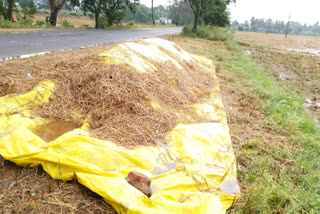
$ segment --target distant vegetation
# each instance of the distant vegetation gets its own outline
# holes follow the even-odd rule
[[[240,23],[237,21],[233,21],[230,27],[238,31],[260,32],[264,33],[268,33],[285,34],[287,29],[287,24],[289,23],[282,21],[277,21],[279,20],[274,21],[270,19],[262,19],[264,18],[259,19],[252,17],[250,21],[245,21],[244,23]],[[320,36],[320,26],[319,21],[312,25],[302,24],[298,22],[292,21],[290,21],[289,24],[288,30],[288,34],[294,35],[315,36]]]
[[[95,28],[109,28],[114,25],[118,26],[125,21],[128,27],[134,27],[136,22],[142,24],[173,24],[179,26],[188,25],[192,25],[192,32],[197,33],[198,26],[214,26],[224,27],[230,24],[229,14],[226,7],[235,0],[170,0],[170,5],[166,7],[162,5],[150,8],[140,3],[140,0],[119,0],[115,1],[111,0],[0,0],[0,28],[45,28],[56,27],[58,15],[63,13],[63,17],[67,17],[79,18],[84,15],[90,17],[94,22]],[[34,16],[40,13],[47,16],[43,21],[38,19],[36,25],[34,22]],[[74,28],[72,25],[63,19],[63,25],[58,27]],[[82,25],[88,28],[89,26],[87,23]],[[203,32],[203,27],[199,31]]]

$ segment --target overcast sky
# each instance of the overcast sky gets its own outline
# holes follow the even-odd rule
[[[240,21],[249,20],[253,16],[257,18],[270,18],[274,20],[282,20],[287,21],[290,13],[291,13],[291,20],[298,21],[302,23],[313,24],[318,21],[320,22],[320,0],[265,0],[237,0],[236,4],[230,6],[231,15],[231,19]]]
[[[280,20],[287,21],[290,13],[291,13],[291,20],[298,21],[302,23],[313,24],[318,21],[320,22],[320,0],[257,0],[237,0],[236,4],[230,6],[231,16],[231,20],[237,20],[241,22],[245,20],[249,20],[253,16],[257,18],[270,18],[274,20]],[[163,5],[168,5],[169,0],[154,0],[154,6]],[[141,3],[147,5],[145,6],[151,7],[151,0],[140,0]]]

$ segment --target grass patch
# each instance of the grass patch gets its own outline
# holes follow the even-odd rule
[[[0,17],[0,28],[9,29],[72,29],[76,28],[75,25],[71,24],[71,22],[66,19],[63,20],[61,26],[52,27],[49,23],[44,21],[38,20],[33,24],[32,21],[28,20],[21,21],[17,22],[12,22],[5,20]],[[164,25],[160,24],[155,25],[141,24],[136,24],[132,22],[126,23],[122,23],[117,25],[109,26],[104,22],[101,23],[101,28],[104,29],[124,29],[145,28],[173,28],[178,26],[172,25]],[[95,28],[89,26],[85,24],[80,26],[77,28],[84,29],[93,29]]]
[[[285,140],[267,140],[264,135],[251,137],[251,133],[244,134],[250,139],[240,145],[235,145],[238,165],[238,177],[242,185],[243,196],[230,211],[234,213],[320,213],[320,135],[319,128],[310,114],[304,107],[304,98],[295,91],[299,91],[291,85],[280,84],[270,75],[264,72],[244,52],[243,48],[247,46],[231,39],[226,35],[228,39],[218,40],[224,42],[211,42],[207,40],[181,38],[173,40],[192,53],[203,55],[213,60],[219,69],[218,73],[225,78],[234,89],[255,97],[256,101],[251,105],[257,105],[261,112],[265,117],[262,122],[266,129],[285,137]],[[184,30],[183,36],[195,37],[199,35]],[[214,40],[208,36],[200,36],[198,37]]]
[[[253,144],[249,141],[242,151],[238,154],[238,158],[247,158],[253,163],[253,167],[240,169],[239,174],[244,183],[250,188],[247,204],[243,207],[239,207],[241,212],[253,211],[261,213],[294,213],[298,212],[315,213],[320,210],[320,168],[319,164],[320,148],[320,140],[319,129],[309,113],[305,110],[302,98],[286,90],[286,87],[280,85],[270,78],[267,74],[263,72],[240,50],[236,50],[234,55],[233,70],[235,73],[245,78],[247,90],[258,95],[263,100],[266,109],[267,123],[287,136],[289,136],[289,144],[280,146],[275,144],[267,146],[263,143],[257,144],[256,148],[249,145]],[[295,152],[292,151],[291,147],[296,148]]]
[[[187,25],[183,27],[182,36],[197,38],[195,37],[201,38],[218,41],[224,41],[229,40],[233,38],[233,33],[229,32],[226,28],[209,26],[202,25],[198,26],[197,32],[192,32],[192,26]]]

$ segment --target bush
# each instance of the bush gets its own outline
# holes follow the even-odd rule
[[[134,21],[130,21],[127,25],[127,26],[131,27],[135,26],[135,22]]]
[[[104,16],[100,16],[99,19],[99,28],[104,29],[109,27],[108,21],[107,20]]]
[[[23,20],[18,22],[14,22],[14,23],[10,21],[6,20],[0,18],[0,28],[31,28],[32,26],[32,21],[28,20]]]
[[[35,24],[36,27],[41,27],[45,25],[47,23],[44,21],[37,20]]]
[[[32,20],[28,19],[23,19],[18,22],[17,23],[20,27],[24,28],[28,28],[32,27]]]
[[[74,25],[72,25],[67,21],[69,20],[63,20],[62,26],[65,28],[74,28]]]
[[[80,29],[91,29],[93,28],[88,25],[82,25],[81,24]]]
[[[195,38],[196,37],[201,38],[218,41],[223,41],[232,40],[233,38],[233,33],[229,31],[225,28],[220,27],[208,26],[203,25],[199,26],[198,27],[197,32],[192,32],[192,26],[188,25],[185,25],[182,31],[182,35]]]

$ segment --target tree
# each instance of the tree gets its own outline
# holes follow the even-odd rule
[[[151,10],[152,12],[152,24],[155,25],[154,12],[153,4],[153,0],[151,0],[152,4]]]
[[[103,0],[83,0],[82,3],[82,5],[84,12],[90,11],[91,12],[95,15],[95,28],[98,29],[99,27],[99,19],[101,11],[102,3]]]
[[[111,26],[116,23],[116,24],[120,23],[124,16],[125,12],[126,5],[126,1],[124,0],[104,0],[102,3],[102,11],[105,16],[106,17],[108,22],[108,26]]]
[[[50,8],[50,15],[49,19],[51,26],[56,26],[57,19],[58,13],[66,3],[68,1],[66,0],[49,0]],[[80,0],[70,0],[70,6],[80,6]]]
[[[65,4],[67,0],[49,0],[50,6],[50,17],[49,19],[51,26],[56,26],[57,19],[58,13],[62,8]]]
[[[17,19],[20,20],[27,20],[31,22],[34,17],[33,15],[35,14],[37,10],[36,8],[33,0],[18,0],[18,2],[21,8],[21,11],[23,15],[16,14]]]
[[[7,0],[7,2],[6,2],[2,0],[0,0],[0,15],[6,20],[8,20],[12,22],[14,21],[13,18],[13,9],[15,5],[15,4],[14,0]]]
[[[193,12],[194,16],[194,22],[192,31],[195,32],[197,31],[197,27],[199,23],[201,24],[203,19],[203,15],[208,13],[207,12],[207,11],[215,7],[219,4],[223,4],[227,5],[231,3],[231,2],[235,2],[235,0],[188,0],[190,6]],[[213,13],[212,13],[210,14],[215,14]]]
[[[14,21],[13,18],[13,8],[15,4],[14,0],[8,0],[8,4],[7,15],[7,19],[12,22]]]
[[[137,8],[136,20],[139,22],[145,23],[149,23],[152,18],[151,9],[148,7],[142,4],[140,4]]]
[[[181,6],[182,1],[177,0],[173,0],[172,4],[168,7],[169,9],[169,16],[172,20],[172,24],[174,24],[178,26],[179,24],[181,14],[182,4]]]
[[[204,21],[205,25],[217,26],[224,27],[230,24],[230,20],[228,11],[227,10],[227,4],[228,4],[225,0],[221,0],[219,1],[215,1],[215,2],[208,5],[208,9],[205,12],[203,16]]]
[[[129,9],[133,14],[133,21],[135,24],[136,19],[137,5],[139,5],[139,0],[127,0],[127,1],[126,3]]]

